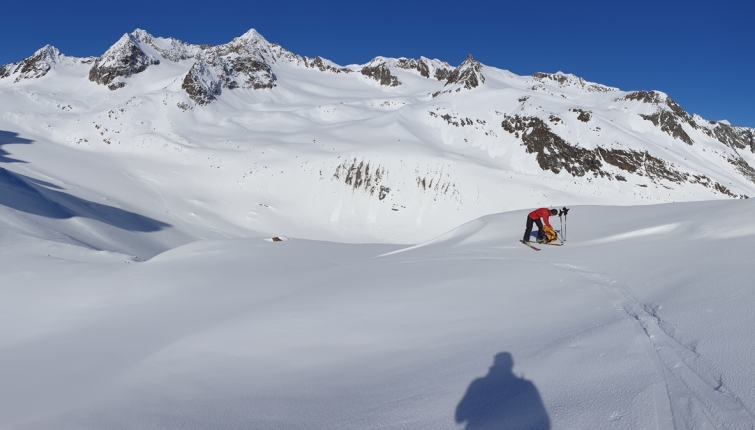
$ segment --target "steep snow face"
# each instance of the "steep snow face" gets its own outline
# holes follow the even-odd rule
[[[15,146],[12,138],[2,148],[22,163],[3,165],[10,172],[54,184],[84,200],[108,198],[120,208],[168,224],[186,239],[277,235],[356,242],[366,241],[415,243],[485,214],[528,207],[573,204],[637,204],[755,196],[755,146],[752,129],[706,120],[686,112],[661,91],[622,91],[560,72],[520,76],[482,64],[470,57],[455,68],[439,60],[376,57],[367,64],[342,66],[320,57],[304,58],[268,41],[253,29],[226,44],[213,47],[192,45],[137,30],[125,36],[96,61],[68,58],[51,51],[39,58],[50,67],[43,77],[18,80],[10,75],[0,81],[0,131],[33,143]],[[14,64],[2,66],[5,74],[20,68]],[[87,80],[92,74],[106,86]]]

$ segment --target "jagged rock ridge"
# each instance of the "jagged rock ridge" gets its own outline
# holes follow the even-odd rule
[[[361,74],[375,80],[382,86],[395,87],[401,85],[401,83],[396,76],[392,74],[385,58],[377,57],[361,69]]]
[[[160,60],[144,52],[139,43],[145,43],[146,33],[138,30],[130,34],[124,34],[119,41],[108,49],[100,58],[96,59],[89,73],[89,80],[98,84],[108,86],[112,91],[126,85],[124,81],[118,78],[127,78],[133,75],[144,71],[148,66],[160,64]]]
[[[451,146],[460,143],[491,148],[491,155],[501,143],[500,135],[507,144],[513,140],[497,128],[500,119],[492,114],[504,116],[503,129],[517,140],[542,170],[559,175],[637,182],[637,177],[650,179],[659,187],[696,183],[731,196],[741,196],[746,188],[721,179],[711,169],[683,161],[690,155],[697,160],[699,151],[711,151],[703,159],[720,163],[751,183],[755,183],[755,170],[752,165],[755,142],[753,129],[703,119],[686,112],[665,94],[657,91],[625,92],[560,72],[521,77],[493,68],[486,69],[470,55],[456,69],[439,60],[377,57],[365,65],[340,66],[322,57],[302,57],[266,40],[253,29],[223,46],[193,45],[173,39],[156,38],[141,30],[126,34],[98,59],[71,59],[49,45],[23,61],[0,66],[0,78],[16,77],[14,82],[44,77],[63,64],[88,64],[89,80],[114,90],[125,86],[133,76],[152,68],[162,82],[174,82],[159,90],[180,98],[173,104],[185,112],[194,109],[183,96],[201,106],[214,102],[226,91],[244,89],[274,93],[275,97],[260,97],[266,102],[297,87],[288,87],[279,92],[273,90],[281,84],[276,73],[288,80],[306,76],[307,86],[319,81],[338,89],[339,81],[363,87],[352,87],[370,97],[386,99],[370,105],[389,106],[400,118],[402,105],[430,103],[428,126],[442,129],[437,135]],[[486,100],[487,91],[501,91],[502,97],[489,106],[477,107],[475,100]],[[469,97],[432,99],[424,95],[469,91]],[[605,128],[628,131],[626,141],[619,135],[606,142]],[[106,136],[108,128],[97,131],[109,145],[118,136]],[[460,103],[460,110],[437,107],[446,103]],[[688,153],[673,144],[677,141],[694,148]],[[323,106],[315,116],[336,111]],[[321,72],[339,76],[321,77],[312,74]],[[70,112],[71,106],[59,105],[60,109]],[[414,92],[414,84],[421,88],[421,93]],[[369,84],[365,80],[374,80],[379,85]],[[325,115],[330,122],[338,117]],[[396,96],[403,97],[400,101],[389,99]],[[421,82],[410,75],[425,78]],[[310,70],[299,75],[297,70]],[[609,124],[616,120],[620,127]],[[391,89],[403,85],[397,92]]]
[[[447,79],[446,86],[456,84],[466,89],[471,89],[477,87],[485,82],[485,78],[482,72],[482,64],[474,59],[470,53],[467,58],[455,69],[450,73]]]
[[[26,79],[35,79],[43,77],[66,57],[60,53],[58,49],[50,45],[47,45],[37,51],[31,56],[19,62],[6,64],[0,67],[0,79],[16,76],[14,82],[19,82]]]
[[[536,158],[540,168],[558,174],[562,169],[578,178],[590,173],[597,177],[626,181],[626,177],[604,170],[602,161],[627,173],[647,177],[652,181],[665,180],[679,184],[686,182],[711,187],[722,193],[733,197],[746,198],[746,195],[736,195],[722,185],[702,175],[692,175],[674,168],[672,164],[651,155],[647,151],[641,152],[628,149],[618,149],[599,147],[591,150],[570,144],[552,131],[542,119],[536,117],[505,116],[501,125],[503,129],[521,139],[528,153],[536,154]]]
[[[534,80],[542,84],[556,84],[559,88],[573,87],[577,87],[582,89],[587,92],[605,92],[618,91],[618,88],[610,87],[600,84],[588,82],[583,79],[572,74],[566,74],[562,72],[552,73],[554,74],[539,72],[533,74],[533,80]],[[532,89],[538,89],[537,85]]]
[[[267,41],[253,29],[245,34],[226,44],[202,50],[197,56],[197,60],[185,77],[182,86],[192,100],[201,105],[209,103],[214,100],[225,89],[245,88],[250,89],[269,89],[274,87],[276,78],[272,71],[270,64],[276,60],[275,52]]]

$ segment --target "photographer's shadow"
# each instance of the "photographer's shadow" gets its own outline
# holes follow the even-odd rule
[[[511,354],[503,352],[495,356],[494,363],[486,376],[475,380],[471,383],[466,393],[456,408],[455,420],[459,423],[466,422],[465,430],[550,430],[550,421],[538,391],[533,383],[512,373],[513,361]]]

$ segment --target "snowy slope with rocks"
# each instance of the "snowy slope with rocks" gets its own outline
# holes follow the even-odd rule
[[[28,59],[0,68],[0,130],[32,144],[13,146],[13,138],[1,142],[21,162],[3,166],[11,172],[54,183],[79,198],[110,199],[122,208],[173,226],[188,239],[284,234],[315,239],[417,243],[484,214],[533,206],[575,204],[632,204],[755,196],[755,142],[752,129],[708,121],[686,112],[664,94],[656,91],[621,91],[563,73],[522,76],[481,64],[471,56],[456,68],[440,60],[377,57],[367,64],[340,66],[320,57],[301,57],[267,41],[253,29],[223,46],[193,45],[138,30],[121,38],[99,58],[73,59],[47,46]],[[57,157],[74,163],[60,169]],[[122,198],[136,192],[147,199]],[[95,169],[106,174],[92,178]]]
[[[321,57],[301,57],[251,31],[222,46],[194,45],[138,30],[124,36],[100,57],[71,58],[48,45],[26,59],[0,68],[0,429],[231,428],[300,429],[479,429],[487,427],[557,429],[755,429],[753,293],[749,254],[755,180],[755,130],[707,120],[686,112],[661,91],[622,91],[563,73],[520,76],[482,64],[470,56],[456,68],[440,60],[377,57],[367,64],[342,66]],[[543,206],[572,206],[568,221],[565,245],[534,252],[519,243],[528,209]]]

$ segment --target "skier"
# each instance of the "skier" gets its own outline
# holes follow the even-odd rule
[[[529,213],[527,218],[526,229],[522,242],[529,246],[531,245],[529,239],[532,231],[533,223],[538,226],[537,238],[538,242],[542,242],[544,234],[543,227],[543,223],[550,228],[552,228],[549,222],[549,218],[552,214],[554,216],[558,214],[558,209],[539,208]],[[540,221],[542,217],[543,222]]]

